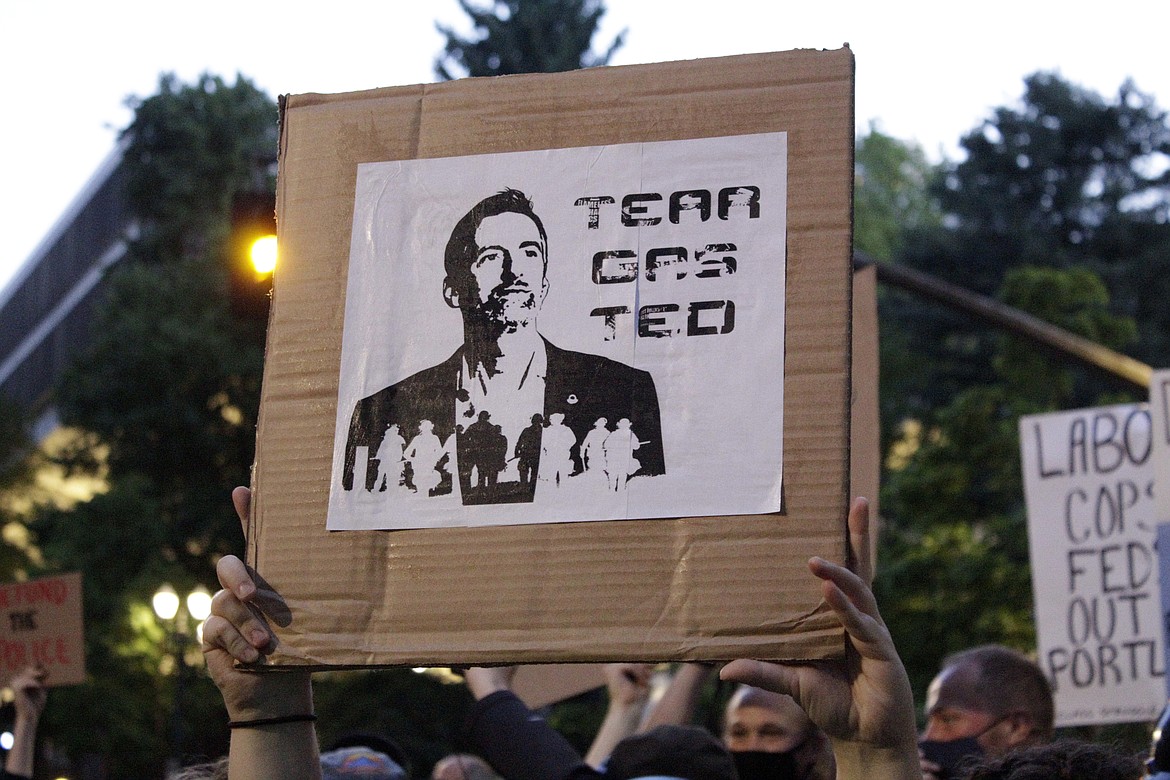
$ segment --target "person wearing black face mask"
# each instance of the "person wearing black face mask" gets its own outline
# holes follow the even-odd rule
[[[829,740],[810,720],[802,708],[789,696],[746,685],[737,688],[724,709],[720,737],[735,761],[740,780],[834,780],[836,770]],[[688,723],[694,719],[701,689],[714,669],[708,665],[691,663],[680,666],[663,694],[649,714],[642,728],[668,723]]]
[[[927,695],[927,726],[919,742],[924,780],[942,780],[964,776],[964,769],[981,756],[1002,756],[1016,749],[1049,741],[1053,733],[1053,703],[1051,689],[1041,670],[1023,654],[1002,646],[987,645],[944,658],[942,671],[932,682]]]
[[[923,758],[924,780],[952,780],[963,775],[964,770],[975,761],[984,756],[984,750],[975,736],[948,740],[923,740],[918,744]],[[928,764],[933,766],[928,769]]]
[[[792,752],[772,753],[761,751],[737,751],[732,754],[740,780],[797,780],[800,776],[795,756]]]
[[[774,777],[820,778],[865,777],[874,780],[920,778],[911,692],[905,672],[869,587],[873,572],[870,557],[868,501],[858,498],[849,509],[850,571],[816,557],[809,562],[810,571],[823,581],[823,594],[848,631],[848,653],[842,661],[780,664],[743,660],[734,661],[720,671],[721,679],[754,685],[731,699],[725,718],[724,741],[735,758],[741,780],[770,780]],[[649,724],[688,722],[693,715],[701,687],[712,668],[704,664],[683,664],[648,719]],[[769,725],[765,710],[779,709],[787,713],[779,719],[790,724],[785,703],[798,713],[800,726],[785,728]],[[776,697],[765,703],[763,695]],[[745,718],[753,714],[754,726]]]
[[[846,654],[842,660],[780,663],[738,659],[721,668],[721,679],[749,684],[792,696],[831,743],[838,777],[872,780],[921,780],[921,771],[916,741],[913,697],[908,678],[868,583],[873,577],[867,502],[860,498],[854,501],[848,515],[850,569],[814,556],[809,562],[809,571],[822,581],[822,596],[846,629]]]
[[[791,697],[749,686],[740,686],[729,701],[725,711],[722,738],[735,760],[740,780],[828,780],[836,774],[828,740]]]

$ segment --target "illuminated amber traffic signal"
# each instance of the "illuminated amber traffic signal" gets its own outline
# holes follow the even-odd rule
[[[232,308],[236,315],[253,321],[266,322],[272,285],[272,275],[277,261],[276,244],[275,195],[271,191],[237,193],[233,201],[230,238],[227,258]]]
[[[277,264],[277,236],[270,234],[254,239],[249,252],[251,264],[257,275],[261,277],[273,273]]]

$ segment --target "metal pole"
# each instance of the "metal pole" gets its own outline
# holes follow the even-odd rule
[[[871,265],[875,266],[878,280],[967,313],[987,323],[1046,346],[1083,364],[1125,381],[1140,389],[1149,391],[1153,370],[1149,365],[1058,327],[999,301],[974,293],[925,273],[891,263],[879,262],[861,252],[854,251],[854,269]]]
[[[179,611],[174,620],[168,625],[172,650],[175,660],[175,677],[170,728],[170,754],[167,759],[166,770],[168,777],[181,770],[185,738],[185,731],[183,717],[183,710],[185,694],[185,685],[188,667],[185,658],[187,636],[186,631],[187,623],[185,607],[180,605]]]

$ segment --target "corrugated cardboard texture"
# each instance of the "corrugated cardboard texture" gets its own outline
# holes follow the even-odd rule
[[[844,559],[849,452],[851,230],[853,59],[849,49],[779,53],[385,89],[342,95],[297,95],[283,100],[278,209],[281,262],[274,293],[258,435],[248,559],[288,606],[277,627],[280,644],[270,663],[316,667],[758,658],[823,658],[842,654],[842,635],[805,564],[811,555]],[[789,170],[784,486],[784,514],[498,527],[330,533],[325,530],[356,167],[363,162],[777,132],[788,132]]]
[[[871,264],[855,271],[853,278],[852,331],[852,378],[850,492],[851,496],[865,496],[869,499],[871,527],[875,530],[870,536],[876,544],[876,526],[879,513],[878,494],[880,479],[880,428],[878,391],[879,381],[879,350],[876,290],[876,266]]]

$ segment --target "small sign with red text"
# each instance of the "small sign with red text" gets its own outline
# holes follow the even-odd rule
[[[50,687],[82,683],[85,678],[85,662],[80,573],[74,573],[0,586],[0,681],[7,681],[30,665],[40,666],[46,673],[45,684]]]

